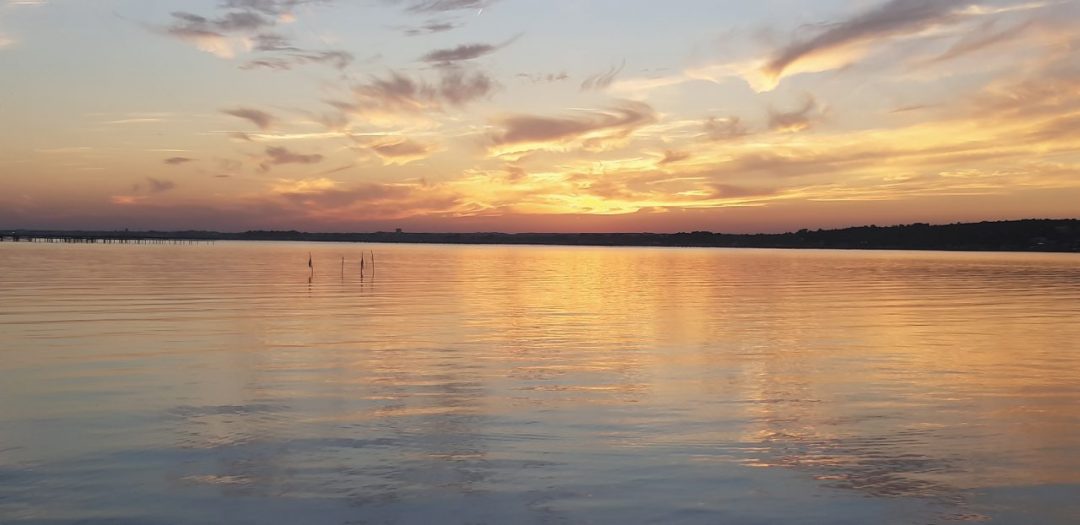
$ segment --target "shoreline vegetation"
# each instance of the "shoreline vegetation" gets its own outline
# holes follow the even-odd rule
[[[32,230],[28,229],[0,230],[0,242],[20,241],[85,243],[96,242],[137,243],[228,241],[298,241],[323,242],[446,244],[564,245],[601,246],[768,248],[814,249],[1070,252],[1080,252],[1080,219],[1027,219],[1022,220],[934,225],[920,223],[880,227],[875,225],[826,230],[820,229],[774,234],[732,234],[701,231],[670,233],[500,233],[496,232],[452,233],[377,232],[365,233],[317,233],[294,231],[268,231],[258,230],[242,232],[186,231],[96,231]]]

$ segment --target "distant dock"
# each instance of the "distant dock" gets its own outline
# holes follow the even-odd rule
[[[98,234],[94,235],[74,234],[6,234],[0,234],[0,242],[17,242],[53,244],[127,244],[150,245],[179,245],[214,244],[215,240],[189,239],[183,239],[134,235],[118,235],[110,236]]]

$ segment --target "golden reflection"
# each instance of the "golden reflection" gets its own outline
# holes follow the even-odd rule
[[[979,494],[1080,483],[1072,446],[1078,421],[1076,356],[1069,346],[1080,334],[1070,322],[1080,304],[1074,260],[1054,255],[557,247],[379,246],[379,286],[360,280],[358,268],[305,283],[307,245],[224,243],[204,252],[180,247],[154,252],[103,246],[28,246],[29,250],[82,250],[45,267],[13,266],[11,291],[21,305],[0,317],[19,347],[43,350],[5,361],[4,375],[18,369],[29,380],[0,382],[0,389],[18,388],[27,402],[6,412],[24,425],[3,426],[4,442],[41,451],[26,438],[40,411],[63,423],[79,441],[48,446],[91,454],[105,454],[112,443],[92,438],[76,415],[90,409],[128,430],[116,441],[147,453],[178,487],[214,487],[227,497],[330,492],[366,508],[412,502],[416,494],[493,495],[510,479],[551,509],[604,489],[588,480],[617,479],[632,494],[656,484],[622,476],[627,465],[677,484],[738,477],[748,483],[769,483],[777,471],[795,477],[808,495],[832,490],[914,505],[930,504],[953,516],[993,515]],[[356,259],[372,247],[328,244],[309,247],[316,269]],[[108,286],[69,304],[65,290],[82,280],[76,267],[96,268]],[[205,267],[212,276],[190,276],[190,267]],[[131,302],[151,306],[138,315]]]

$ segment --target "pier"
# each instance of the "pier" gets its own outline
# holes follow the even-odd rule
[[[193,239],[184,239],[148,236],[144,235],[123,235],[105,236],[98,234],[91,235],[75,234],[48,234],[26,233],[2,233],[0,237],[0,242],[20,242],[54,244],[127,244],[150,245],[179,245],[214,244],[215,240]]]

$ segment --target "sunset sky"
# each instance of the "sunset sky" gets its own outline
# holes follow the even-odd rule
[[[1080,216],[1080,1],[776,0],[0,0],[0,228],[164,229],[362,231],[401,228],[412,231],[680,231],[765,232],[848,225]]]

